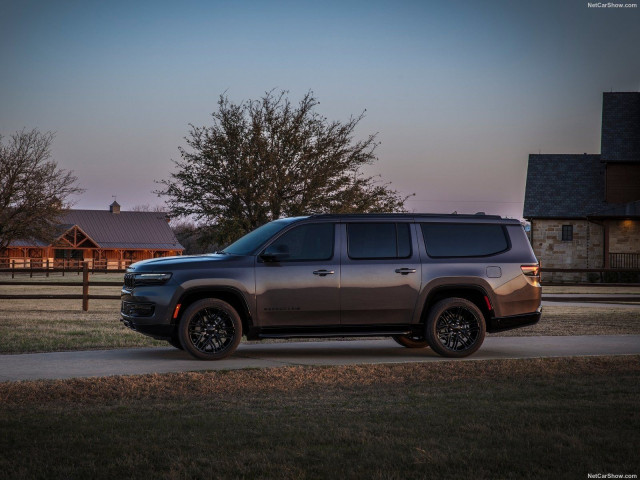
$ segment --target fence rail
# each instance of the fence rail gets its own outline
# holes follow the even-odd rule
[[[610,267],[617,270],[622,269],[640,269],[640,253],[609,253]]]
[[[40,281],[36,282],[22,281],[0,281],[0,285],[29,286],[49,286],[82,287],[82,294],[20,294],[8,295],[0,294],[0,299],[37,299],[50,300],[65,299],[82,300],[82,309],[87,312],[89,308],[89,300],[95,299],[110,300],[120,300],[120,295],[89,295],[89,287],[121,286],[123,282],[89,281],[90,273],[89,262],[84,262],[80,271],[83,275],[81,282],[66,282]],[[627,269],[610,268],[606,269],[573,269],[544,267],[539,270],[544,273],[602,273],[600,274],[627,272],[640,274],[640,269],[631,268]],[[543,286],[561,285],[566,286],[640,286],[640,283],[586,283],[542,282]],[[63,269],[46,269],[49,272],[64,272],[69,270]],[[124,273],[126,270],[108,270],[109,273]],[[34,272],[44,272],[45,269],[33,269]],[[13,269],[0,269],[0,271],[10,271],[14,273]],[[28,273],[23,269],[21,273]]]
[[[44,272],[47,277],[49,272],[75,272],[73,273],[81,272],[85,262],[89,264],[89,269],[92,273],[105,272],[113,273],[125,269],[135,261],[129,259],[117,260],[87,260],[87,261],[72,259],[34,259],[22,258],[18,259],[5,257],[0,257],[0,272],[15,271],[16,273],[25,271],[36,272]]]
[[[91,269],[89,267],[89,262],[82,262],[80,271],[82,274],[82,282],[58,282],[46,281],[42,282],[10,281],[0,281],[0,285],[36,286],[49,286],[82,287],[82,294],[18,294],[8,295],[0,294],[0,299],[31,299],[35,300],[39,299],[43,300],[52,299],[56,300],[65,299],[82,299],[82,311],[89,311],[89,299],[96,299],[119,300],[120,295],[89,295],[89,286],[121,286],[123,282],[89,282]],[[69,270],[62,268],[56,268],[40,269],[36,268],[31,270],[30,275],[32,278],[34,272],[46,272],[48,277],[48,272],[64,272]],[[0,272],[9,271],[12,273],[12,278],[14,278],[17,269],[0,269]],[[126,270],[107,270],[104,272],[115,273],[124,273]],[[21,269],[18,273],[26,273],[25,269]],[[92,272],[102,271],[96,270]]]

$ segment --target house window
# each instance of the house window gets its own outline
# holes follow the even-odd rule
[[[573,239],[573,226],[571,225],[563,225],[562,228],[562,241],[572,241]]]

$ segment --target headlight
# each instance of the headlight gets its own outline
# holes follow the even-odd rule
[[[160,285],[165,283],[171,278],[172,274],[170,273],[134,273],[134,283],[136,286],[145,285]]]

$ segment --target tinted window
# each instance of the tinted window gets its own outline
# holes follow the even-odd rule
[[[334,234],[334,225],[331,223],[321,223],[319,224],[309,224],[296,227],[284,234],[273,243],[266,248],[270,251],[288,254],[282,261],[299,261],[328,260],[333,256]]]
[[[507,249],[508,245],[504,230],[500,225],[480,224],[448,224],[426,223],[421,225],[427,252],[431,257],[457,257],[484,256],[498,253]]]
[[[250,232],[225,248],[222,252],[239,255],[247,255],[253,253],[270,238],[283,229],[292,222],[296,220],[295,218],[291,218],[287,219],[282,219],[270,222]]]
[[[382,223],[355,223],[347,225],[348,239],[348,253],[350,258],[359,259],[390,258],[408,258],[411,254],[411,244],[408,224]]]

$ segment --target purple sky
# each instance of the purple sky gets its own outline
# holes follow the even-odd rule
[[[26,1],[3,4],[0,17],[0,134],[7,135],[24,127],[56,132],[53,154],[61,167],[73,170],[87,192],[77,199],[77,208],[106,208],[115,194],[124,210],[140,204],[162,204],[162,200],[152,193],[156,180],[167,178],[190,124],[208,125],[218,96],[225,91],[234,102],[258,97],[272,88],[289,90],[294,101],[312,89],[321,103],[317,111],[330,119],[345,120],[352,114],[368,111],[357,132],[362,136],[379,131],[379,162],[369,169],[405,194],[417,193],[406,206],[413,211],[474,213],[478,211],[521,218],[528,153],[599,153],[602,91],[640,91],[640,8],[590,8],[587,1],[407,2],[208,1],[156,2]]]

